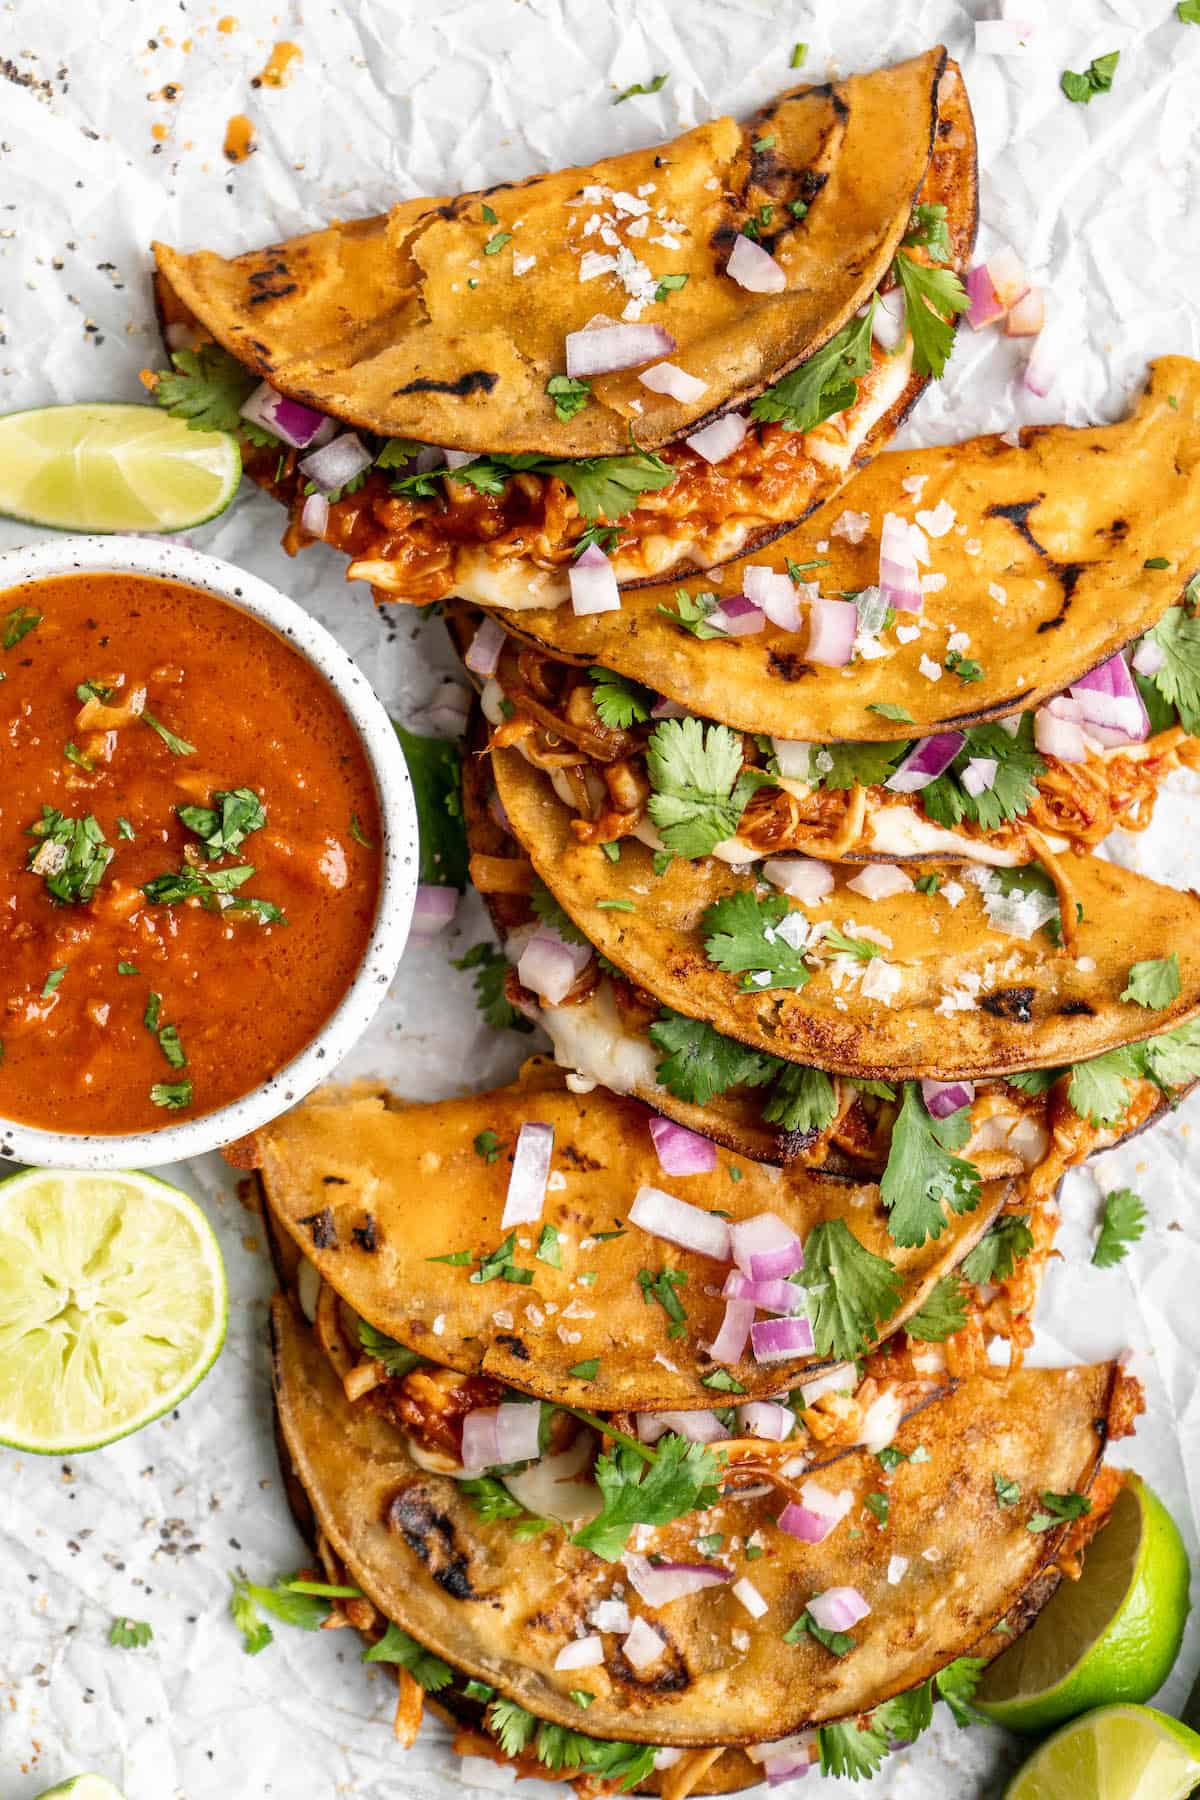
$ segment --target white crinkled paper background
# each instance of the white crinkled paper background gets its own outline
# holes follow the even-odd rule
[[[454,191],[659,139],[719,111],[747,112],[790,83],[791,44],[805,39],[811,80],[895,61],[941,38],[963,62],[980,132],[983,251],[1008,238],[1047,285],[1062,353],[1056,391],[1036,402],[1013,379],[1024,351],[998,334],[962,332],[947,378],[932,389],[905,435],[920,443],[1042,419],[1099,420],[1119,417],[1155,353],[1197,353],[1200,28],[1179,24],[1171,0],[1048,0],[1051,22],[1027,58],[977,57],[972,28],[985,0],[449,0],[224,1],[235,28],[217,29],[225,8],[198,0],[8,0],[0,9],[0,344],[0,410],[92,397],[137,398],[137,370],[160,362],[146,281],[150,238],[232,252],[416,194]],[[228,1342],[217,1367],[179,1414],[106,1451],[65,1463],[0,1453],[0,1789],[20,1800],[85,1767],[105,1771],[132,1800],[448,1796],[465,1790],[439,1727],[402,1755],[390,1740],[391,1677],[361,1667],[353,1634],[308,1635],[283,1627],[261,1657],[245,1658],[226,1611],[230,1567],[268,1581],[300,1557],[276,1471],[262,1333],[270,1275],[257,1221],[238,1204],[233,1175],[215,1158],[173,1172],[204,1204],[221,1235],[233,1296]],[[1200,1456],[1200,1240],[1194,1203],[1200,1099],[1067,1183],[1060,1248],[1039,1307],[1041,1361],[1095,1359],[1131,1346],[1150,1409],[1134,1440],[1119,1447],[1169,1502],[1194,1548]],[[439,624],[374,610],[367,588],[344,584],[341,559],[319,547],[292,564],[277,547],[282,515],[265,496],[249,491],[193,541],[283,586],[340,635],[400,719],[418,712],[451,662]],[[530,1040],[480,1028],[466,976],[448,962],[485,933],[474,901],[445,944],[410,950],[385,1011],[350,1063],[419,1098],[493,1085],[514,1071]],[[1020,1750],[986,1727],[958,1732],[943,1719],[914,1751],[891,1758],[869,1792],[895,1800],[969,1800],[999,1794]],[[1200,873],[1196,802],[1184,785],[1163,800],[1151,833],[1113,846],[1111,854],[1180,884]],[[1134,1185],[1151,1213],[1145,1238],[1115,1271],[1088,1266],[1102,1190]],[[1114,89],[1085,108],[1065,102],[1057,74],[1116,48],[1122,55]],[[304,59],[282,91],[250,85],[278,39],[298,42]],[[244,111],[256,124],[259,152],[235,169],[221,155],[225,120]],[[1200,1661],[1200,1631],[1194,1623],[1162,1703],[1180,1709]],[[118,1613],[151,1621],[154,1644],[134,1653],[108,1647],[108,1625]],[[666,69],[671,78],[659,95],[611,108],[614,91]],[[810,1775],[803,1796],[854,1791]],[[24,541],[24,528],[0,521],[0,547]]]

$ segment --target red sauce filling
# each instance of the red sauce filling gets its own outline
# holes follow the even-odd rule
[[[356,733],[332,688],[279,635],[213,596],[181,584],[133,575],[89,574],[31,583],[0,598],[0,1117],[67,1132],[114,1133],[152,1129],[207,1112],[246,1094],[292,1059],[319,1031],[353,979],[368,943],[379,889],[381,825],[373,778]],[[211,858],[201,835],[181,820],[177,808],[214,809],[214,795],[245,789],[258,799],[266,818],[235,847]],[[47,836],[33,835],[48,808],[62,817],[68,852],[78,843],[78,821],[94,820],[110,856],[90,894]],[[180,871],[206,896],[154,904],[143,886]],[[246,865],[254,871],[223,895],[223,873]],[[176,738],[175,747],[146,721],[149,714]],[[92,705],[76,689],[90,683],[101,692]],[[52,877],[66,884],[65,901],[49,891]]]

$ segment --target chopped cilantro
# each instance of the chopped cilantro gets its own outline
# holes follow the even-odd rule
[[[357,812],[351,811],[348,828],[350,837],[361,846],[369,849],[373,848],[371,840],[367,837]]]
[[[1026,1529],[1032,1533],[1039,1534],[1089,1514],[1092,1509],[1092,1502],[1087,1497],[1077,1492],[1060,1494],[1043,1490],[1039,1495],[1043,1510],[1036,1511],[1027,1522]]]
[[[260,829],[266,822],[266,812],[258,796],[252,789],[246,787],[230,791],[218,791],[213,794],[213,807],[190,805],[176,808],[178,816],[187,829],[199,837],[210,860],[234,853],[251,833]]]
[[[942,376],[953,343],[953,324],[946,318],[967,310],[969,301],[960,278],[949,269],[926,266],[901,249],[891,265],[904,294],[907,323],[913,339],[913,370],[918,375]]]
[[[117,819],[118,835],[122,840],[133,840],[136,834],[133,827],[128,819],[119,815]]]
[[[29,828],[29,835],[39,840],[37,847],[29,852],[27,868],[41,873],[47,892],[56,904],[86,904],[92,899],[113,854],[95,817],[89,814],[81,818],[72,818],[43,803],[42,818]],[[47,845],[57,846],[56,851],[47,851]]]
[[[510,1029],[525,1033],[533,1032],[533,1024],[509,1002],[505,994],[505,981],[509,965],[502,952],[486,941],[473,946],[460,958],[453,961],[452,966],[459,970],[472,970],[476,1003],[486,1023],[495,1029]]]
[[[196,746],[174,733],[148,711],[142,711],[141,720],[160,736],[171,754],[178,756],[188,756],[196,753]]]
[[[944,660],[944,666],[947,671],[956,674],[963,682],[974,682],[982,679],[985,672],[982,665],[976,661],[964,658],[959,651],[953,650],[948,652]]]
[[[562,1265],[560,1235],[556,1227],[549,1223],[544,1223],[535,1252],[536,1259],[551,1267],[561,1269]]]
[[[469,1281],[473,1284],[484,1284],[497,1279],[520,1285],[529,1285],[533,1279],[533,1272],[516,1265],[513,1260],[515,1248],[515,1231],[509,1233],[493,1251],[479,1254],[479,1266],[470,1274]],[[451,1258],[434,1258],[430,1261],[449,1261]]]
[[[927,1342],[941,1342],[964,1328],[967,1320],[967,1296],[959,1277],[953,1273],[939,1280],[919,1310],[906,1321],[904,1328],[910,1338]]]
[[[889,1445],[877,1453],[877,1459],[887,1474],[893,1472],[901,1462],[909,1460],[908,1454],[894,1445]]]
[[[946,204],[918,202],[913,208],[908,229],[903,240],[905,246],[926,248],[932,263],[945,263],[950,260],[951,250],[947,219]]]
[[[620,539],[621,533],[619,527],[602,525],[593,523],[586,528],[574,542],[572,548],[572,561],[576,561],[586,549],[594,545],[607,556],[611,557]]]
[[[571,1367],[567,1372],[572,1376],[582,1381],[589,1383],[595,1380],[599,1372],[600,1358],[592,1358],[583,1361]]]
[[[811,357],[752,401],[750,410],[753,420],[780,423],[786,430],[804,432],[852,405],[857,395],[857,382],[871,367],[872,326],[875,304],[874,296],[864,316],[853,319]]]
[[[1074,103],[1088,104],[1094,95],[1110,91],[1120,56],[1120,52],[1111,52],[1092,60],[1085,71],[1064,70],[1060,78],[1060,85],[1067,98]]]
[[[910,725],[914,723],[912,716],[906,708],[894,703],[881,702],[870,704],[866,709],[891,721]]]
[[[773,134],[769,134],[760,138],[753,140],[752,145],[752,149],[756,152],[760,153],[775,147],[776,139]]]
[[[619,863],[621,856],[621,844],[619,840],[604,841],[599,846],[606,859],[612,863]]]
[[[751,889],[740,889],[709,906],[700,922],[709,959],[726,973],[742,973],[741,989],[752,991],[763,987],[802,989],[811,976],[802,952],[778,929],[790,912],[786,900],[777,894],[759,898]],[[766,975],[766,981],[755,981],[754,974]]]
[[[498,215],[492,207],[484,203],[481,203],[481,219],[483,223],[493,225],[498,223]]]
[[[530,897],[530,904],[536,916],[558,933],[565,942],[580,945],[586,944],[588,940],[571,919],[548,888],[539,879],[535,881]]]
[[[655,75],[648,83],[635,83],[620,92],[614,97],[613,104],[619,104],[632,97],[653,95],[662,89],[669,77],[668,72],[664,72]]]
[[[1143,569],[1162,570],[1166,570],[1171,567],[1170,558],[1160,556],[1156,556],[1144,560],[1143,565]]]
[[[389,1377],[400,1378],[425,1361],[421,1355],[376,1329],[363,1319],[358,1322],[358,1338],[360,1347],[371,1357],[382,1364]]]
[[[117,967],[117,973],[123,976],[138,975],[140,972],[136,965],[127,961],[119,961]]]
[[[589,404],[592,390],[589,380],[569,377],[563,373],[550,377],[546,384],[545,392],[552,399],[557,419],[561,422],[568,422]]]
[[[701,1384],[713,1390],[737,1394],[745,1393],[745,1387],[725,1369],[719,1368],[701,1378]]]
[[[657,1303],[662,1307],[669,1321],[668,1338],[677,1339],[686,1335],[687,1314],[678,1295],[677,1289],[687,1283],[686,1271],[666,1267],[656,1272],[643,1267],[638,1271],[637,1280],[645,1304]]]
[[[588,672],[592,685],[592,699],[596,712],[605,726],[613,730],[627,730],[634,725],[649,720],[654,695],[640,684],[595,665]]]
[[[651,733],[646,746],[646,767],[652,790],[647,809],[667,848],[677,855],[689,858],[708,856],[719,842],[732,836],[754,790],[771,779],[756,769],[743,769],[743,747],[741,735],[720,724],[704,725],[698,718],[662,719]]]
[[[64,747],[64,759],[88,773],[95,773],[95,763],[93,759],[80,751],[73,741],[68,741]]]
[[[663,1525],[689,1513],[704,1510],[717,1502],[720,1465],[710,1448],[669,1433],[659,1443],[652,1465],[622,1443],[598,1457],[593,1475],[605,1501],[601,1513],[574,1535],[573,1541],[610,1563],[619,1560],[635,1524]]]
[[[454,1679],[454,1672],[450,1666],[427,1650],[392,1621],[388,1619],[384,1635],[362,1652],[362,1662],[385,1662],[402,1666],[423,1689],[429,1692],[437,1692],[451,1684]]]
[[[1128,1187],[1111,1191],[1106,1198],[1103,1218],[1091,1261],[1094,1266],[1104,1268],[1115,1266],[1127,1256],[1129,1245],[1142,1237],[1147,1219],[1146,1208],[1138,1196]]]
[[[618,1782],[621,1793],[642,1785],[653,1772],[657,1749],[654,1745],[622,1743],[586,1737],[563,1726],[541,1722],[512,1700],[496,1698],[488,1709],[487,1724],[506,1756],[516,1758],[527,1752],[552,1772],[565,1771],[591,1776],[603,1783]]]
[[[1018,1503],[1021,1497],[1021,1488],[1019,1483],[1008,1478],[998,1471],[993,1476],[993,1484],[997,1504],[1002,1508],[1009,1508]]]
[[[680,587],[675,594],[676,609],[659,604],[656,611],[700,640],[709,640],[727,637],[727,632],[706,622],[719,604],[717,594],[709,592],[690,593],[687,589]]]
[[[186,1066],[187,1058],[176,1025],[169,1024],[160,1027],[156,1033],[158,1043],[166,1060],[171,1067],[178,1069]]]
[[[659,303],[664,301],[669,293],[681,290],[686,284],[688,280],[688,273],[673,273],[664,275],[659,279],[654,296],[654,302]]]
[[[808,47],[806,43],[797,41],[793,46],[789,66],[794,69],[802,68],[807,55]]]
[[[514,237],[512,232],[501,231],[494,234],[483,246],[483,254],[490,256],[497,254]]]
[[[1011,1275],[1016,1262],[1033,1250],[1034,1240],[1026,1215],[1003,1214],[962,1262],[961,1271],[968,1281],[978,1284],[1003,1282]]]
[[[821,940],[822,944],[831,946],[834,950],[860,961],[867,962],[882,955],[881,947],[870,940],[851,937],[842,932],[838,927],[827,925]]]
[[[474,1151],[489,1165],[494,1164],[506,1147],[492,1129],[485,1129],[477,1134],[473,1141]]]
[[[947,1226],[944,1204],[955,1213],[973,1211],[979,1202],[980,1176],[972,1164],[949,1153],[966,1142],[970,1129],[969,1109],[964,1107],[940,1121],[931,1117],[923,1104],[917,1082],[906,1082],[900,1112],[895,1122],[887,1165],[881,1183],[881,1197],[889,1212],[889,1232],[895,1244],[913,1248],[941,1235]]]
[[[857,1641],[847,1633],[832,1631],[820,1626],[812,1616],[807,1608],[783,1634],[783,1642],[790,1644],[796,1643],[807,1633],[835,1656],[842,1657],[855,1648]]]
[[[1181,991],[1181,982],[1177,952],[1172,952],[1168,957],[1137,962],[1130,968],[1127,986],[1120,996],[1122,1001],[1135,1003],[1148,1008],[1164,1008],[1178,998]]]
[[[12,650],[43,621],[43,616],[24,606],[18,606],[10,611],[0,619],[0,647],[5,651]]]
[[[897,1310],[903,1286],[901,1274],[888,1260],[871,1253],[841,1219],[818,1222],[805,1239],[805,1266],[795,1279],[807,1292],[816,1354],[843,1360],[853,1359],[877,1337],[880,1326]]]
[[[128,1648],[143,1647],[149,1644],[154,1636],[151,1626],[146,1622],[123,1617],[113,1619],[108,1638],[109,1644],[115,1647]]]
[[[176,1083],[155,1083],[150,1090],[150,1098],[153,1104],[167,1110],[181,1110],[192,1104],[193,1086],[190,1078]]]
[[[928,873],[917,877],[914,884],[917,891],[930,895],[936,894],[941,886],[941,876],[935,873]]]
[[[46,976],[40,997],[44,999],[50,997],[61,984],[67,972],[67,966],[52,968]]]
[[[889,1522],[890,1504],[889,1496],[885,1492],[875,1491],[867,1494],[864,1499],[864,1504],[882,1527],[886,1528]]]

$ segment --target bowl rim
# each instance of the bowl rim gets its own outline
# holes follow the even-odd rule
[[[418,880],[418,823],[413,792],[401,746],[387,712],[365,675],[330,631],[299,604],[270,583],[232,563],[166,538],[91,535],[60,537],[0,552],[0,597],[38,581],[79,573],[132,573],[181,582],[207,592],[272,629],[324,677],[340,701],[362,745],[376,786],[382,829],[380,884],[369,940],[355,976],[321,1029],[290,1061],[247,1094],[199,1117],[151,1130],[117,1134],[66,1133],[0,1117],[0,1156],[35,1166],[92,1170],[158,1167],[213,1151],[265,1125],[325,1081],[362,1035],[387,993],[407,941]]]

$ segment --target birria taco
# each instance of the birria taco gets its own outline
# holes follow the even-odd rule
[[[835,1771],[857,1751],[876,1767],[892,1738],[910,1739],[928,1722],[934,1696],[965,1698],[981,1666],[1028,1623],[1106,1515],[1120,1482],[1098,1466],[1107,1438],[1130,1430],[1141,1396],[1116,1365],[994,1373],[938,1384],[901,1371],[888,1439],[872,1448],[822,1448],[781,1401],[740,1407],[705,1435],[681,1436],[677,1420],[586,1417],[424,1363],[388,1376],[386,1341],[363,1357],[360,1320],[339,1301],[336,1337],[306,1323],[294,1275],[272,1311],[276,1400],[288,1476],[308,1506],[321,1573],[342,1591],[337,1606],[368,1638],[367,1660],[393,1663],[401,1689],[396,1730],[411,1742],[426,1687],[479,1722],[460,1747],[673,1794],[736,1787],[820,1760]]]
[[[854,466],[884,443],[948,355],[976,224],[975,134],[961,76],[940,46],[895,67],[785,94],[746,123],[719,118],[669,143],[450,200],[406,200],[384,218],[326,229],[231,260],[156,245],[160,309],[175,368],[151,380],[162,403],[199,424],[240,430],[249,474],[289,506],[289,548],[320,537],[350,554],[350,576],[370,581],[380,597],[426,602],[455,592],[503,606],[562,603],[578,581],[611,587],[716,564],[780,532],[841,485]]]

